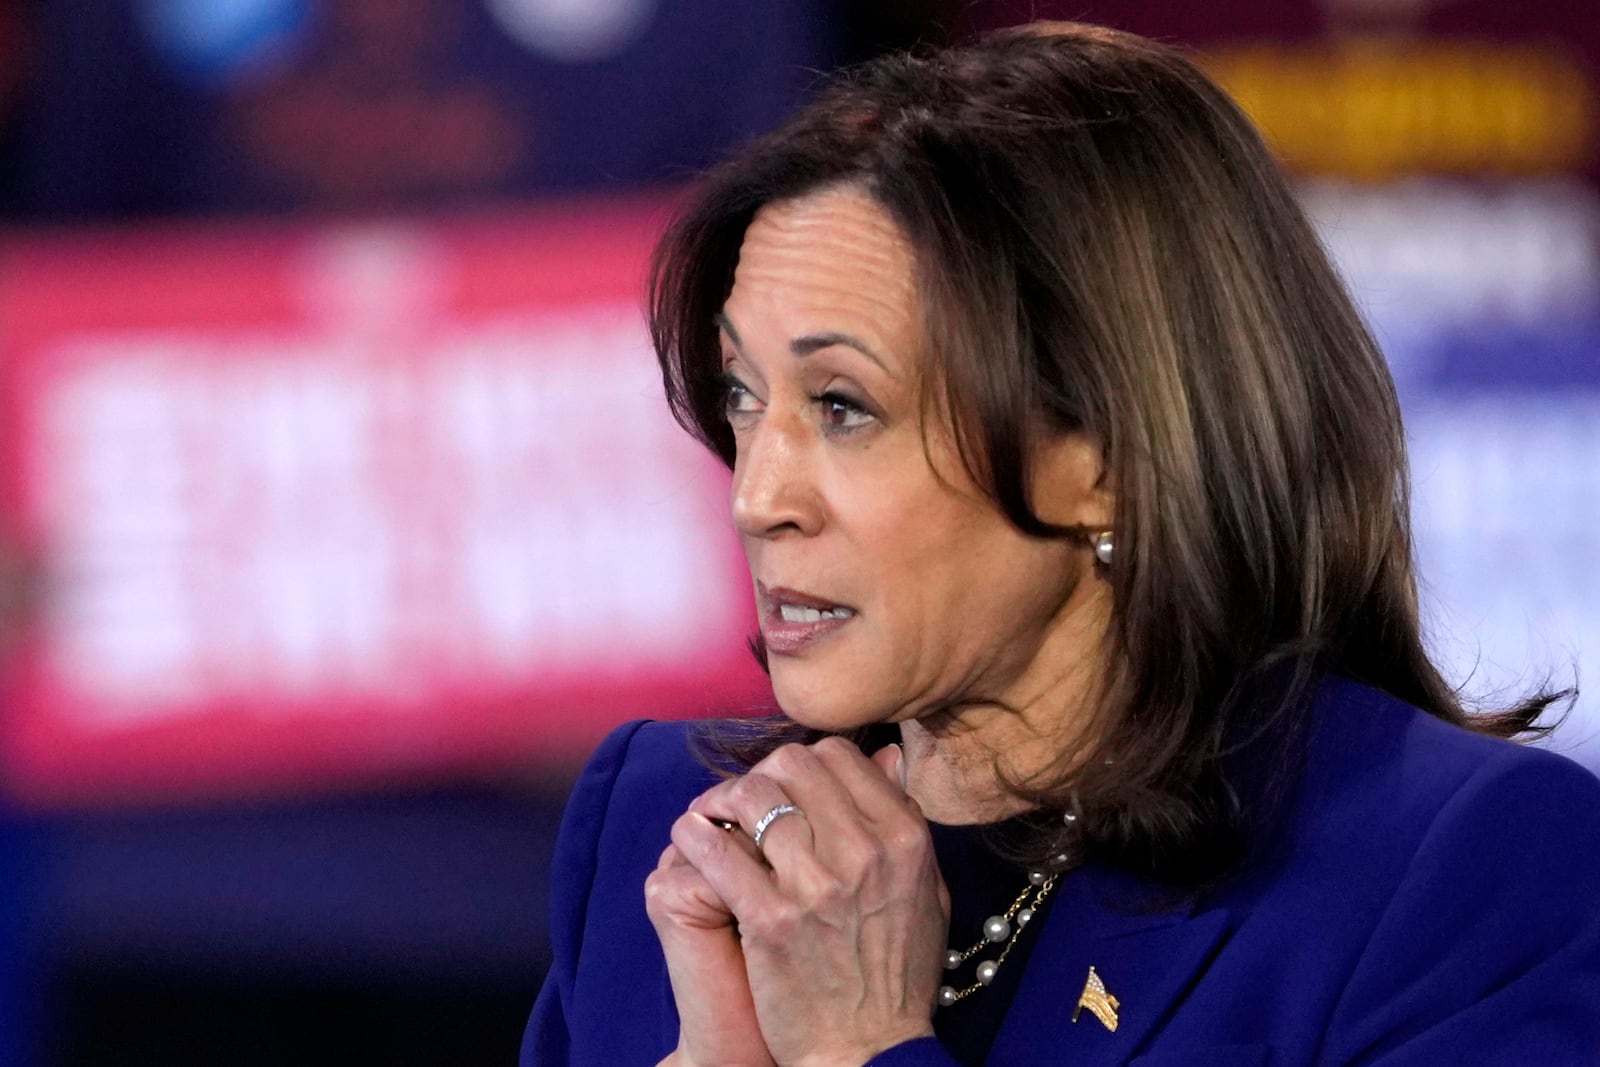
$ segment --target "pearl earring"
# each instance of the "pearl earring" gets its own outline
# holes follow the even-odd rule
[[[1094,553],[1100,564],[1107,566],[1111,565],[1114,553],[1114,539],[1111,531],[1103,531],[1095,536],[1093,540]]]

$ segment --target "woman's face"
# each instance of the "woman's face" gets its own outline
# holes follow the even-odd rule
[[[1033,539],[1016,530],[973,484],[957,459],[947,422],[924,423],[919,398],[925,343],[911,247],[887,214],[864,192],[845,186],[764,207],[745,234],[730,296],[720,318],[728,417],[737,443],[731,510],[750,565],[775,694],[784,712],[805,725],[832,730],[910,718],[970,702],[1020,707],[1059,683],[1069,648],[1087,640],[1068,620],[1091,568],[1088,549],[1076,541]],[[1104,521],[1105,500],[1092,450],[1080,439],[1065,438],[1039,453],[1035,505],[1048,520],[1089,525]]]

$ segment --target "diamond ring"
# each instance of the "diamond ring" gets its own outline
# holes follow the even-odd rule
[[[784,816],[794,814],[804,816],[803,812],[795,805],[788,803],[784,803],[775,806],[768,811],[757,821],[752,832],[754,846],[758,852],[762,852],[762,844],[764,836],[772,823]]]

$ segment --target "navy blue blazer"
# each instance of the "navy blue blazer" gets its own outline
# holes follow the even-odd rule
[[[1091,864],[1065,877],[1039,924],[1039,937],[988,1060],[989,1064],[1168,1067],[1516,1065],[1530,1067],[1600,1064],[1600,781],[1561,756],[1468,734],[1371,689],[1335,680],[1316,697],[1302,771],[1273,840],[1248,865],[1200,901],[1150,910],[1145,886],[1111,869]],[[642,884],[667,843],[671,823],[712,780],[687,749],[684,723],[633,723],[613,732],[592,758],[568,804],[552,872],[551,915],[554,963],[533,1011],[522,1050],[523,1067],[575,1064],[620,1067],[655,1064],[676,1046],[678,1022],[662,955],[644,909]],[[898,1046],[871,1061],[878,1067],[951,1067],[955,1061],[930,1037]],[[1115,1033],[1086,1012],[1072,1020],[1091,965],[1120,1005]]]

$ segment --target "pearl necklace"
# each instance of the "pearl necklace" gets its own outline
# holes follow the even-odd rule
[[[1035,916],[1040,906],[1057,883],[1059,874],[1047,874],[1042,871],[1031,871],[1028,884],[1003,914],[988,917],[983,926],[983,939],[964,950],[948,949],[943,966],[948,971],[954,971],[986,948],[1004,943],[997,957],[980,961],[976,967],[974,983],[959,989],[951,985],[940,986],[937,1005],[942,1008],[952,1005],[991,983],[1024,929]]]

